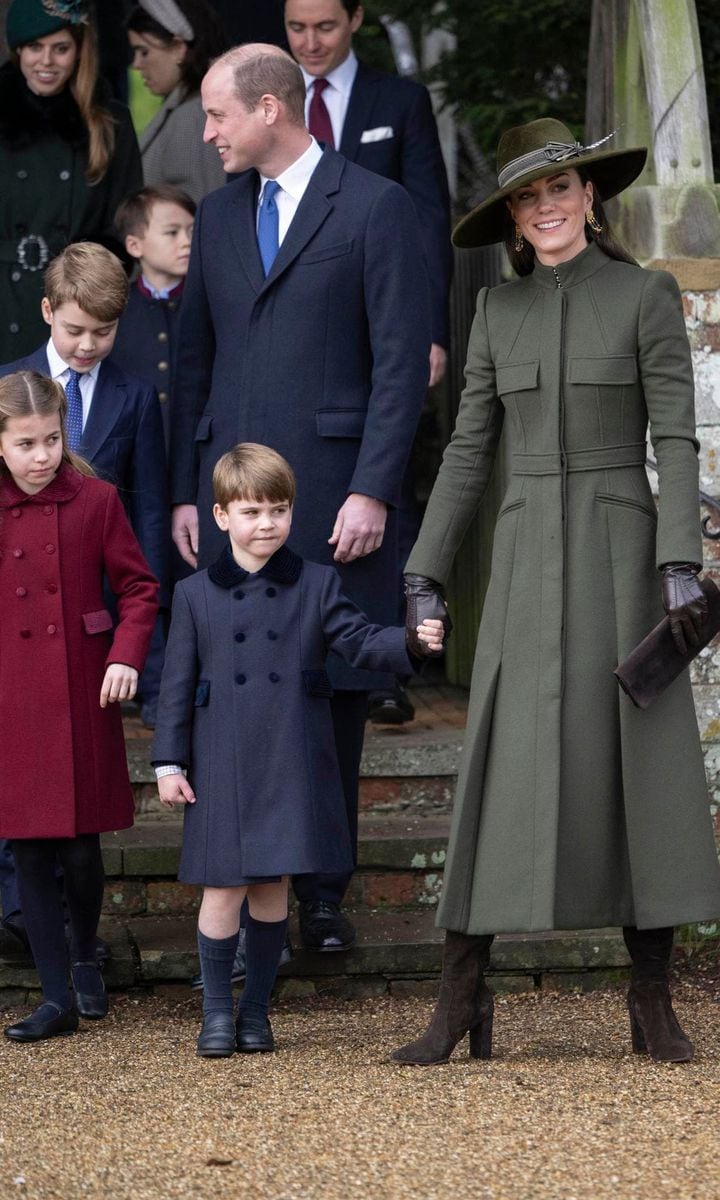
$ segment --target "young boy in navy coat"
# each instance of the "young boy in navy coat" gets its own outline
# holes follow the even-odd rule
[[[336,753],[329,700],[333,690],[324,664],[331,649],[354,667],[407,673],[413,669],[404,629],[374,626],[343,593],[336,569],[303,560],[285,545],[290,532],[296,480],[288,463],[269,447],[244,442],[221,457],[213,473],[214,518],[230,540],[217,562],[177,585],[152,754],[162,803],[186,805],[180,880],[204,887],[198,926],[198,943],[204,985],[203,1022],[197,1053],[211,1058],[275,1048],[266,1013],[286,932],[288,875],[353,870],[353,850]],[[246,895],[250,906],[246,934],[247,976],[236,1024],[233,1019],[231,972],[238,940],[240,910]],[[442,651],[442,622],[424,621],[409,647],[415,657]]]
[[[140,274],[131,286],[127,306],[120,319],[112,358],[117,364],[154,385],[158,394],[167,444],[168,432],[168,400],[173,388],[173,365],[184,280],[187,273],[196,205],[189,195],[173,185],[161,184],[154,186],[147,186],[125,198],[118,209],[115,220],[116,230],[128,254],[137,261]]]

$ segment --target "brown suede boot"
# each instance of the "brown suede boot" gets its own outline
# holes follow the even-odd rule
[[[668,969],[672,954],[674,931],[672,927],[640,930],[634,927],[625,927],[622,932],[633,963],[632,976],[627,998],[630,1017],[632,1048],[635,1053],[647,1053],[655,1062],[690,1062],[694,1056],[694,1046],[682,1029],[673,1010],[668,981]]]
[[[437,1004],[428,1028],[420,1038],[392,1052],[391,1059],[402,1064],[429,1065],[447,1062],[457,1043],[469,1032],[470,1038],[470,1058],[490,1059],[491,1055],[493,1012],[494,1007],[493,994],[484,982],[483,973],[488,966],[492,935],[471,936],[447,930],[444,950],[441,983]]]

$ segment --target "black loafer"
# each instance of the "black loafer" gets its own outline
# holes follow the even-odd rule
[[[228,1057],[235,1053],[236,1047],[236,1033],[235,1024],[232,1012],[211,1012],[204,1017],[202,1028],[197,1043],[197,1055],[204,1057]]]
[[[370,693],[368,704],[368,719],[375,724],[402,724],[413,720],[415,715],[415,709],[406,692],[400,685],[391,690],[374,692]]]
[[[352,947],[356,938],[356,932],[348,918],[343,915],[338,904],[325,901],[312,901],[299,903],[299,924],[302,943],[306,950],[325,952],[343,951]]]
[[[71,976],[75,993],[76,1007],[79,1015],[85,1019],[96,1020],[104,1018],[108,1014],[109,1003],[105,985],[96,963],[78,962],[71,965]],[[95,978],[92,985],[92,991],[86,991],[78,990],[76,983],[76,968],[90,968]]]
[[[241,1010],[236,1023],[236,1038],[237,1050],[242,1053],[266,1053],[274,1051],[275,1045],[271,1026],[269,1020],[259,1021],[244,1014]]]
[[[63,1009],[54,1002],[45,1001],[30,1016],[19,1022],[4,1029],[5,1036],[11,1040],[19,1042],[33,1042],[60,1036],[67,1036],[76,1032],[79,1025],[78,1014],[75,1008]]]
[[[233,964],[231,977],[231,981],[234,985],[244,980],[246,975],[245,929],[241,927],[238,945]],[[289,936],[286,937],[278,964],[281,967],[291,962],[293,957],[293,949]],[[191,989],[200,990],[204,987],[201,973],[199,973],[190,980]]]

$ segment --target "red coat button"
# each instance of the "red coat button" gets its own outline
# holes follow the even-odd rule
[[[22,558],[24,553],[21,548],[15,548],[13,551],[13,556],[17,559]]]
[[[21,638],[26,639],[31,638],[31,631],[28,629],[21,629],[20,634]]]
[[[21,515],[21,510],[18,508],[15,508],[11,509],[11,515],[15,518],[19,518]]]
[[[49,583],[46,590],[50,594],[56,594],[58,590],[58,586],[53,583]]]
[[[51,505],[45,505],[42,512],[46,515],[52,515],[54,511],[54,507]]]
[[[50,636],[57,632],[57,626],[53,624],[47,625],[47,632]]]
[[[49,554],[51,554],[55,552],[55,548],[54,544],[50,543],[48,543],[45,547],[45,551]]]
[[[22,598],[27,596],[27,589],[23,587],[17,587],[15,593],[17,597]]]

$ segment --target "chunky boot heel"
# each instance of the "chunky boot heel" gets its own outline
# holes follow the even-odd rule
[[[632,982],[628,995],[633,1051],[640,1053],[646,1051],[655,1062],[690,1062],[694,1056],[694,1046],[681,1027],[674,1012],[667,982],[660,980]]]
[[[630,1020],[631,1041],[633,1052],[637,1054],[647,1054],[647,1046],[644,1035],[638,1021],[633,1007],[629,997],[628,1004]]]
[[[476,1059],[489,1060],[492,1056],[492,1037],[494,1004],[491,997],[490,1007],[475,1026],[469,1030],[469,1056]]]
[[[441,982],[437,1004],[428,1028],[420,1038],[392,1052],[390,1057],[393,1061],[406,1065],[435,1065],[447,1062],[456,1045],[470,1032],[470,1057],[489,1059],[491,1054],[493,997],[483,978],[483,971],[488,965],[492,935],[471,936],[448,930],[446,935]]]

